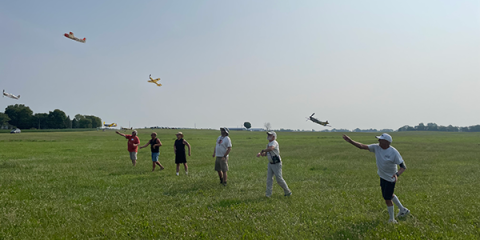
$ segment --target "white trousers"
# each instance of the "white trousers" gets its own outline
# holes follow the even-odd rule
[[[273,164],[269,163],[268,166],[267,178],[266,191],[266,196],[270,197],[272,195],[273,181],[273,176],[275,176],[277,182],[283,189],[285,194],[291,192],[282,176],[282,163],[280,162],[281,163]]]

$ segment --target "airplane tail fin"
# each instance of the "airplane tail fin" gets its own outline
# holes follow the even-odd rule
[[[69,36],[66,32],[64,35],[65,37],[69,37]]]
[[[18,98],[20,98],[20,95],[18,95]]]

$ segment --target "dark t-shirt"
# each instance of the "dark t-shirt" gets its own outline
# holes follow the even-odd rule
[[[178,154],[181,153],[185,154],[185,144],[183,143],[184,139],[182,138],[183,139],[179,139],[175,140],[176,153]]]
[[[153,147],[153,145],[157,144],[157,139],[159,138],[154,138],[156,139],[151,139],[150,142],[151,152],[159,152],[159,146]]]

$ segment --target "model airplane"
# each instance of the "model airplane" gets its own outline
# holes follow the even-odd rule
[[[20,95],[16,96],[12,94],[4,92],[6,91],[4,89],[3,92],[3,97],[7,96],[8,97],[14,99],[19,99],[20,97]]]
[[[160,79],[161,78],[153,79],[151,77],[151,73],[149,77],[150,79],[148,82],[154,83],[158,86],[162,86],[162,84],[158,83],[157,83]]]
[[[115,127],[118,125],[115,123],[107,124],[106,125],[104,121],[104,127]]]
[[[79,42],[84,43],[86,42],[86,38],[80,39],[74,36],[75,35],[71,32],[67,33],[65,33],[64,36],[71,39]]]
[[[313,113],[310,117],[306,117],[308,118],[306,119],[321,125],[323,126],[327,126],[329,124],[328,120],[324,122],[317,119],[312,116],[316,113]]]
[[[132,127],[128,128],[121,127],[121,130],[133,130],[133,128]]]

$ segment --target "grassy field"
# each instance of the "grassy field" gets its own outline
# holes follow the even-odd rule
[[[0,134],[0,239],[229,239],[480,239],[480,205],[479,201],[480,179],[480,133],[407,132],[393,133],[393,146],[399,150],[408,166],[407,170],[400,178],[395,191],[404,205],[413,213],[395,225],[387,224],[388,213],[381,195],[374,154],[354,147],[344,141],[339,133],[299,132],[278,133],[283,163],[283,175],[294,195],[284,198],[282,189],[274,181],[274,192],[271,198],[264,197],[267,163],[265,158],[256,158],[255,154],[267,144],[266,134],[258,132],[231,132],[233,147],[230,157],[228,187],[221,186],[214,168],[213,149],[219,131],[201,130],[184,130],[185,138],[192,144],[192,157],[188,157],[189,175],[176,176],[173,149],[176,130],[157,130],[162,143],[160,161],[167,169],[151,173],[150,149],[140,149],[138,165],[133,168],[129,159],[126,140],[112,131],[68,132],[27,132],[19,134]],[[367,144],[376,143],[375,133],[349,133],[354,140]],[[151,130],[139,130],[139,136],[143,144],[148,141]]]

